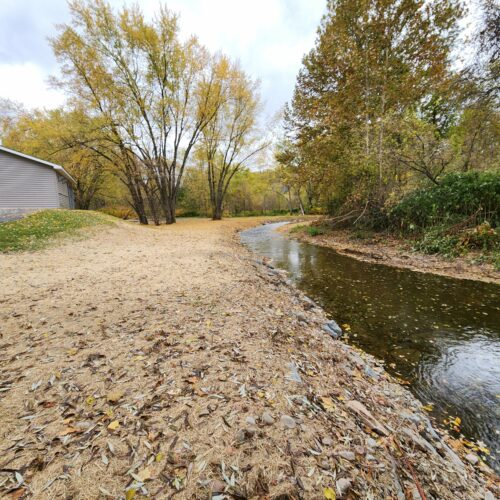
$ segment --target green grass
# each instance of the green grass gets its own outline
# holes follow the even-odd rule
[[[103,214],[91,211],[54,209],[56,210],[45,210],[37,212],[19,220],[0,224],[0,252],[13,252],[39,249],[45,247],[57,238],[67,235],[75,235],[83,228],[113,224],[113,218]]]

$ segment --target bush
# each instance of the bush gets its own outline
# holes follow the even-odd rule
[[[416,232],[429,227],[439,225],[451,225],[471,218],[469,226],[475,225],[480,221],[487,221],[493,227],[497,227],[500,222],[500,172],[468,172],[466,173],[452,173],[444,177],[439,185],[417,190],[404,197],[389,213],[391,225],[406,232]]]
[[[308,226],[307,229],[307,233],[311,236],[313,237],[325,234],[325,229],[321,227],[315,226]]]
[[[423,237],[416,242],[414,246],[415,250],[428,254],[439,254],[450,257],[459,256],[471,250],[479,250],[485,252],[496,252],[500,251],[500,232],[492,228],[489,223],[485,222],[473,228],[450,234],[450,230],[441,226],[433,228],[425,232]]]

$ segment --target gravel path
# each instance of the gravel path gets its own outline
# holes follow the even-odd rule
[[[466,465],[429,427],[418,402],[369,359],[328,336],[322,329],[325,314],[287,283],[283,274],[259,262],[237,243],[236,230],[256,223],[255,219],[231,221],[182,220],[173,227],[142,227],[124,224],[41,252],[0,256],[0,493],[37,498],[171,498],[310,498],[411,498],[419,498],[419,489],[432,499],[485,499],[486,487],[495,491],[494,478],[484,464]]]

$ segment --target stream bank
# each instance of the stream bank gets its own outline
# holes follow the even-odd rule
[[[427,255],[412,251],[407,244],[398,239],[386,235],[372,234],[368,237],[360,237],[352,231],[340,229],[312,236],[303,231],[292,231],[295,227],[312,223],[310,221],[303,223],[296,223],[284,226],[281,230],[293,238],[312,244],[333,249],[340,253],[362,261],[374,263],[381,263],[385,265],[425,273],[430,273],[460,279],[466,279],[500,284],[500,271],[496,270],[491,263],[478,262],[478,255],[473,254],[467,257],[458,257],[450,259],[437,255]]]

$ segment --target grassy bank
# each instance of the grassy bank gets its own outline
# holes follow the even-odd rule
[[[76,234],[83,228],[113,224],[113,218],[93,211],[53,209],[55,210],[43,210],[16,221],[0,224],[0,252],[13,252],[39,249],[45,247],[56,238]]]

